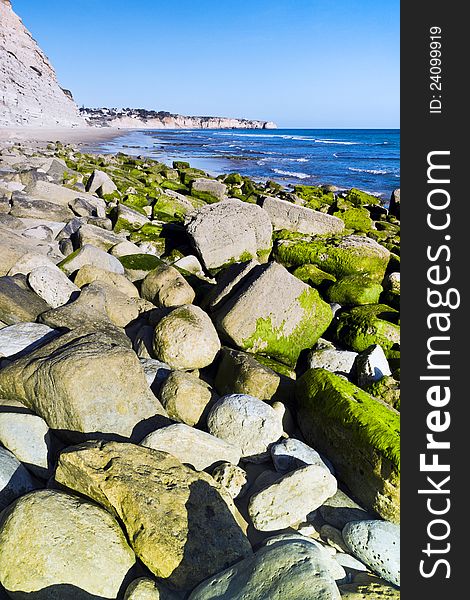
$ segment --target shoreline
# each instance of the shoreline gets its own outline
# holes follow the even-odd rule
[[[96,128],[92,127],[86,128],[31,128],[0,128],[0,144],[6,143],[26,143],[31,144],[55,142],[68,143],[79,146],[96,142],[104,142],[125,135],[126,132],[131,130],[116,128]]]

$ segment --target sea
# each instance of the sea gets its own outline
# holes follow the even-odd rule
[[[315,185],[332,184],[341,189],[359,188],[382,198],[384,202],[388,201],[393,190],[400,187],[400,131],[396,129],[338,129],[208,130],[131,130],[112,140],[85,149],[103,153],[123,152],[132,155],[144,155],[170,165],[174,159],[187,161],[194,167],[199,168],[214,176],[224,173],[237,172],[258,181],[275,180],[289,188],[297,184]]]

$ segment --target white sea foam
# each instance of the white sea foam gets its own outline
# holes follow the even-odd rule
[[[375,169],[362,169],[358,168],[348,167],[348,170],[351,171],[356,172],[360,172],[377,175],[382,175],[389,174],[392,172],[386,171],[388,170]]]
[[[364,145],[360,142],[342,141],[327,139],[314,139],[315,143],[333,144],[340,145]]]
[[[274,168],[273,170],[276,174],[293,177],[301,179],[306,179],[311,177],[310,175],[305,173],[299,172],[292,172]]]

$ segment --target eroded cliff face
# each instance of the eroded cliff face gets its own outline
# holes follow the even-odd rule
[[[135,129],[231,129],[273,129],[277,127],[275,123],[267,121],[219,117],[183,116],[162,111],[158,112],[141,109],[82,109],[81,114],[93,125],[103,127],[113,127]]]
[[[60,87],[53,67],[21,20],[14,12],[9,0],[0,0],[0,127],[73,127],[86,127],[86,122],[80,115],[70,93]]]

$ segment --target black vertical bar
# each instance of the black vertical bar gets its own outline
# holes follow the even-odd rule
[[[429,600],[460,597],[467,578],[466,553],[460,550],[470,531],[465,484],[468,469],[460,464],[469,455],[468,444],[470,437],[466,416],[470,399],[464,381],[470,374],[468,343],[470,324],[465,312],[467,304],[463,283],[469,276],[470,250],[470,229],[467,224],[468,186],[463,180],[465,171],[470,172],[464,161],[468,153],[463,147],[470,129],[466,97],[463,90],[467,78],[469,51],[467,44],[469,34],[464,32],[465,20],[458,3],[429,0],[423,3],[401,3],[401,181],[403,204],[401,208],[403,289],[402,302],[402,515],[401,524],[402,546],[402,596],[404,600],[422,598]],[[438,290],[454,306],[460,294],[460,308],[430,307],[427,290]],[[447,386],[451,395],[448,403],[439,407],[429,404],[428,392],[435,385],[441,399]],[[421,453],[427,465],[435,459],[440,465],[450,465],[450,471],[427,471],[419,465]],[[429,354],[428,342],[435,349],[450,351],[449,355],[433,355],[431,362],[443,368],[430,369],[428,364]],[[427,435],[433,433],[435,441],[450,442],[450,449],[429,449]],[[442,313],[440,325],[451,323],[448,332],[439,331],[433,314]],[[427,174],[429,163],[451,166],[449,170],[436,168]],[[429,427],[445,426],[448,416],[451,425],[438,434]],[[436,284],[429,279],[442,280],[450,273],[449,282]],[[439,210],[428,205],[444,205],[450,197],[449,206]],[[449,381],[419,378],[449,376]],[[449,227],[433,230],[432,226],[442,226],[450,219]],[[430,301],[439,305],[438,295],[434,294]],[[433,336],[450,338],[430,341]]]

